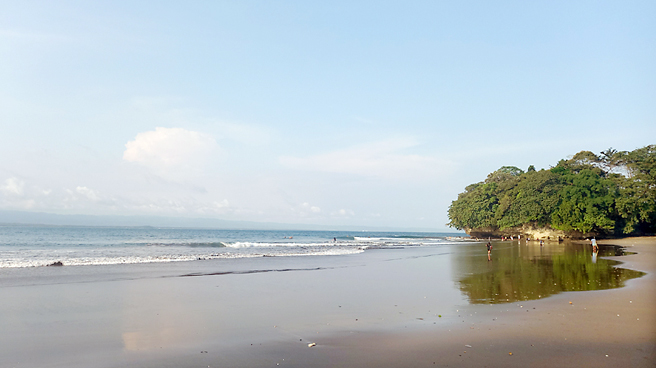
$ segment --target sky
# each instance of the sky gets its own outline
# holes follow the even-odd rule
[[[580,151],[633,150],[656,142],[656,1],[324,1],[0,1],[0,209],[61,214],[155,216],[361,227],[447,229],[449,205],[467,185],[484,180],[487,174],[503,166],[546,168]]]

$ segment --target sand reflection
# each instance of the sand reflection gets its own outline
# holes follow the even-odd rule
[[[505,303],[538,299],[566,291],[601,290],[622,287],[626,280],[643,276],[642,272],[615,267],[619,262],[599,258],[585,245],[567,243],[563,244],[553,243],[542,247],[537,244],[521,244],[513,243],[498,243],[492,252],[491,261],[487,259],[484,245],[476,244],[459,247],[453,259],[458,265],[460,273],[457,277],[460,289],[473,304],[488,303]],[[617,251],[612,247],[604,247],[599,256],[615,255]]]
[[[202,327],[202,321],[198,314],[194,312],[194,297],[192,292],[189,288],[185,288],[184,280],[173,279],[165,283],[160,280],[139,280],[126,284],[126,289],[123,296],[122,320],[122,340],[125,351],[144,351],[165,349],[175,346],[180,346],[191,340],[201,338],[207,332]]]

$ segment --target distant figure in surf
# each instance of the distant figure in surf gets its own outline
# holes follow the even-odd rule
[[[488,257],[488,261],[492,260],[491,259],[491,253],[492,245],[489,241],[486,245],[487,249]]]

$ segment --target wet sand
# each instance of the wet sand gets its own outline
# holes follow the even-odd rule
[[[335,336],[324,341],[325,350],[295,352],[295,366],[394,367],[656,367],[656,236],[615,240],[607,240],[600,243],[625,246],[627,251],[639,254],[609,258],[624,262],[621,266],[647,272],[646,276],[629,281],[624,288],[608,290],[562,293],[545,299],[518,303],[481,306],[468,306],[459,310],[462,323],[430,331],[397,331],[390,333],[361,333]]]
[[[0,273],[0,366],[5,367],[424,367],[656,367],[656,237],[605,241],[639,254],[614,258],[624,263],[620,266],[647,272],[643,277],[626,281],[626,287],[608,290],[562,293],[538,300],[500,304],[470,304],[455,281],[462,265],[455,261],[455,248],[434,248],[380,249],[345,257],[289,257],[223,262],[199,262],[132,267],[74,268],[47,268]]]

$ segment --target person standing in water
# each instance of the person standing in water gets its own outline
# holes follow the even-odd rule
[[[597,252],[598,250],[597,241],[596,243],[596,239],[594,236],[591,240],[591,244],[592,246],[593,252]]]
[[[492,245],[489,241],[486,245],[487,249],[488,257],[488,261],[491,260],[491,253]]]

